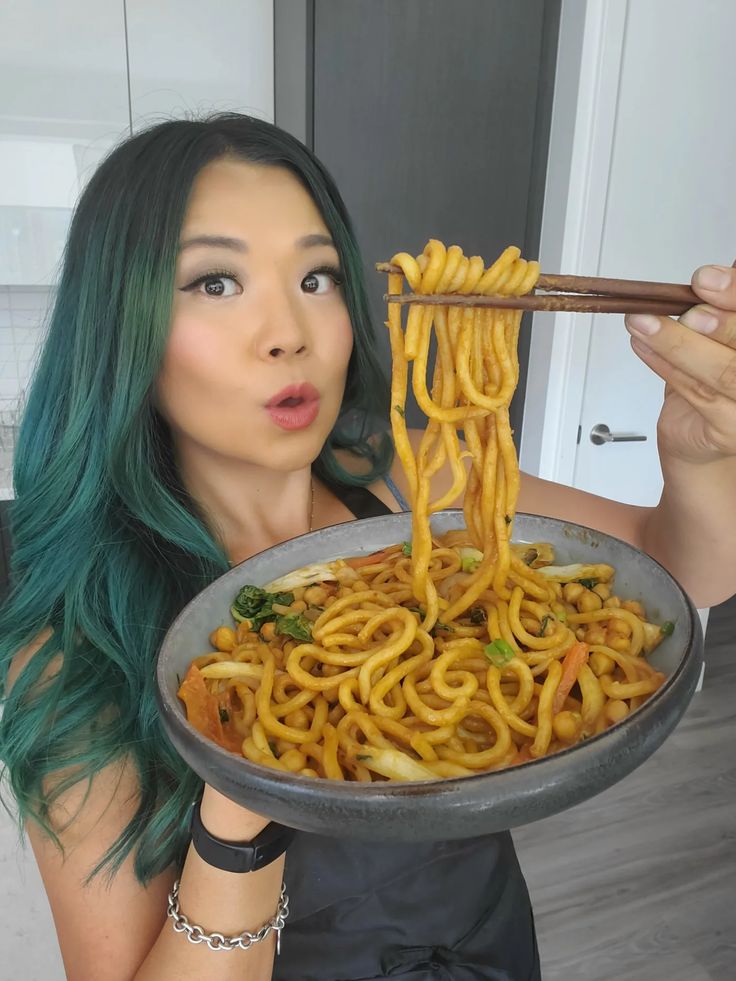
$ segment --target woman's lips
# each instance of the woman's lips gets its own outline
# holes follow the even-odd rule
[[[291,385],[277,393],[266,405],[266,409],[276,425],[283,429],[292,431],[306,428],[315,420],[319,412],[320,402],[319,392],[311,385],[306,383]]]

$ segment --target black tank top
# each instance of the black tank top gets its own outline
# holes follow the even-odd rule
[[[329,837],[298,831],[286,854],[285,881],[291,910],[281,937],[281,952],[274,962],[273,981],[377,981],[386,977],[406,981],[537,981],[541,978],[532,911],[509,832],[470,839],[409,844],[381,843],[380,815],[376,815],[376,841],[372,843],[340,838],[338,826]],[[391,513],[389,508],[365,488],[330,488],[357,519]]]

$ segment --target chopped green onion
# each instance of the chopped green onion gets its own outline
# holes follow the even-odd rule
[[[666,637],[671,635],[674,631],[676,625],[671,621],[665,621],[660,628],[662,635]]]
[[[470,622],[475,625],[480,625],[487,622],[487,615],[484,608],[476,606],[471,608],[470,613]]]
[[[562,610],[555,614],[557,620],[563,623],[567,623],[567,615],[566,611]]]
[[[512,660],[515,655],[513,648],[503,639],[500,638],[485,646],[484,651],[485,655],[492,663],[498,667],[502,667]]]
[[[356,754],[356,760],[361,761],[366,761],[371,760],[371,756],[369,755],[364,755]]]
[[[412,556],[412,545],[410,541],[406,541],[402,543],[402,552],[404,556]]]
[[[472,573],[476,571],[480,563],[480,562],[477,558],[470,556],[466,556],[462,558],[461,568],[463,573]]]
[[[405,413],[404,409],[400,406],[395,404],[394,409],[403,419],[405,417]]]
[[[591,590],[598,584],[598,580],[594,578],[581,578],[583,579],[576,580],[587,589]]]
[[[548,624],[553,618],[549,615],[545,615],[542,620],[540,626],[540,631],[539,636],[544,638],[546,628]]]
[[[220,721],[223,723],[228,723],[230,718],[228,711],[224,708],[220,707],[219,710]]]

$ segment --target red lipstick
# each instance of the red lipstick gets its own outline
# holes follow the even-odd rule
[[[280,428],[291,431],[303,429],[309,426],[316,418],[319,412],[320,402],[319,392],[310,383],[301,383],[287,386],[270,399],[266,405],[266,409],[272,419]]]

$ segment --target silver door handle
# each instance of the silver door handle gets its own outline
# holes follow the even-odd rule
[[[596,445],[602,445],[606,443],[620,442],[646,441],[648,437],[642,434],[628,433],[612,433],[606,424],[597,424],[591,429],[590,436],[590,441]]]

